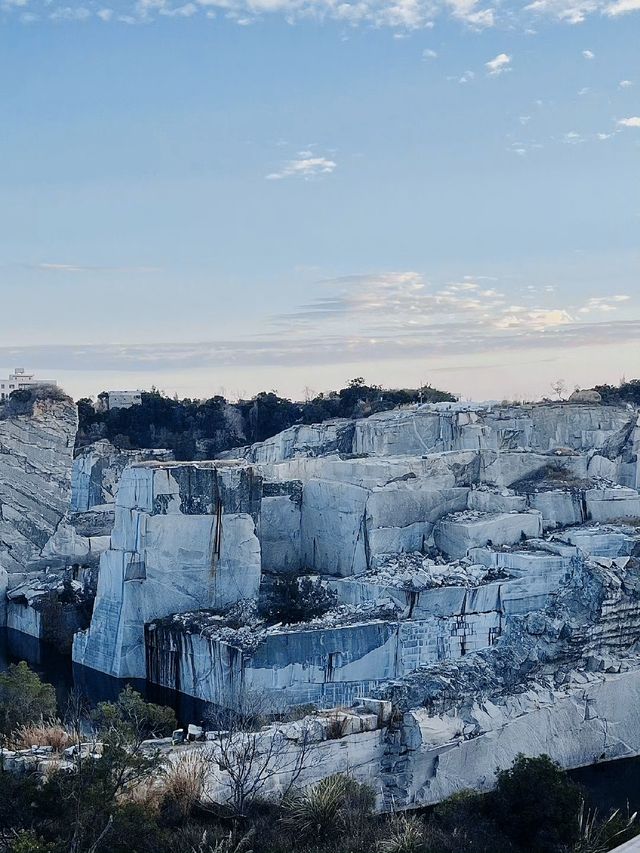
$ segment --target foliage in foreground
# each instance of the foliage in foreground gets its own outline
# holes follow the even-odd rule
[[[461,793],[422,813],[376,816],[374,791],[344,775],[332,775],[309,789],[288,791],[281,801],[263,799],[266,789],[259,784],[244,785],[242,809],[213,810],[205,795],[211,752],[189,752],[169,770],[160,755],[142,747],[143,740],[151,734],[166,734],[175,724],[174,712],[146,702],[128,687],[114,703],[100,703],[93,716],[95,750],[77,750],[71,768],[53,770],[43,777],[33,773],[18,775],[0,768],[0,853],[541,853],[605,853],[637,833],[635,817],[618,811],[602,818],[586,806],[583,791],[548,757],[518,757],[512,767],[497,774],[495,789],[488,794]],[[35,674],[21,664],[0,677],[5,723],[25,712],[30,720],[8,735],[10,739],[57,740],[62,749],[61,723],[47,724],[36,721],[56,712],[55,703]],[[68,737],[78,740],[86,709],[75,699],[65,717]],[[251,732],[247,733],[243,741],[251,747]]]

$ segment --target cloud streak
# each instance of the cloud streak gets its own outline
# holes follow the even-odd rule
[[[335,170],[337,166],[336,162],[323,156],[316,156],[310,151],[304,151],[299,153],[298,157],[285,163],[279,171],[270,173],[265,176],[267,180],[280,180],[285,178],[296,177],[306,180],[311,180],[332,174]]]
[[[510,9],[507,4],[492,3],[488,0],[361,0],[337,3],[333,0],[188,0],[131,0],[118,6],[88,2],[57,3],[53,0],[0,0],[0,15],[12,15],[29,24],[45,20],[81,23],[93,20],[109,26],[116,24],[134,25],[160,18],[189,18],[196,15],[211,19],[222,16],[244,26],[268,16],[280,15],[289,23],[311,19],[319,21],[333,20],[348,26],[386,27],[408,31],[433,27],[436,20],[450,18],[476,31],[518,23],[526,30],[532,19],[542,17],[570,24],[582,23],[588,16],[603,15],[618,17],[640,10],[640,0],[534,0],[521,10]],[[584,51],[585,57],[592,51]]]

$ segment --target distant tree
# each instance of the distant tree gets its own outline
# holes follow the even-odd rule
[[[567,387],[565,381],[562,379],[558,379],[551,383],[551,387],[554,393],[560,401],[562,399],[566,396]]]

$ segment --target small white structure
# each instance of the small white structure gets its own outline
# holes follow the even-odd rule
[[[124,408],[129,408],[138,405],[142,405],[142,392],[139,390],[123,390],[119,391],[108,391],[101,395],[99,401],[103,410],[108,410]]]
[[[13,391],[27,389],[34,386],[43,385],[57,386],[57,382],[54,380],[36,379],[34,373],[27,373],[24,368],[17,367],[11,375],[6,379],[0,379],[0,400],[6,400]]]

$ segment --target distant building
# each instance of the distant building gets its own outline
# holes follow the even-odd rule
[[[0,379],[0,401],[6,400],[13,391],[27,389],[34,386],[42,385],[57,386],[57,382],[54,380],[37,379],[33,373],[26,373],[25,368],[15,368],[13,373],[6,379]]]
[[[108,391],[99,395],[98,405],[101,409],[106,411],[114,409],[127,408],[142,404],[142,392],[139,390],[132,391],[123,390],[119,391]]]

